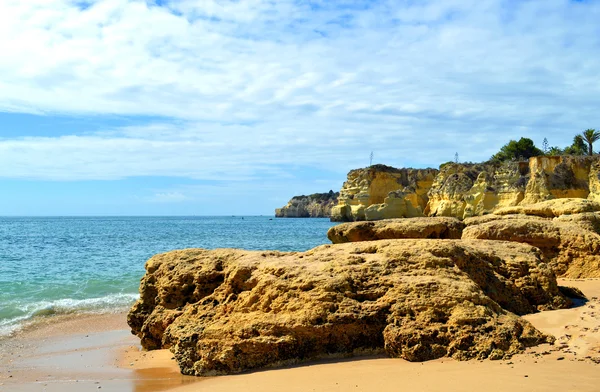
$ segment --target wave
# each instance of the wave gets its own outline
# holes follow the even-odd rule
[[[4,337],[14,333],[26,326],[33,324],[37,320],[49,317],[61,315],[91,313],[108,313],[126,310],[133,302],[139,298],[139,294],[118,293],[96,298],[78,299],[73,299],[69,298],[50,301],[40,301],[16,306],[22,315],[2,320],[0,318],[0,337]]]

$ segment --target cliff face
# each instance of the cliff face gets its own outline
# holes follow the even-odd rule
[[[395,169],[380,165],[351,171],[341,190],[338,205],[333,208],[331,217],[332,221],[353,221],[425,216],[446,216],[464,218],[492,213],[497,208],[531,204],[557,198],[586,198],[600,202],[600,156],[545,156],[532,158],[527,162],[514,162],[475,164],[445,164],[439,170],[429,169]]]
[[[439,170],[432,169],[398,169],[383,165],[374,165],[365,169],[352,170],[348,175],[347,180],[344,184],[340,193],[338,205],[332,208],[331,217],[332,221],[375,220],[395,216],[422,216],[428,201],[428,192]]]
[[[318,193],[306,196],[296,196],[291,199],[286,206],[275,210],[275,216],[278,217],[303,218],[308,217],[330,217],[332,207],[334,207],[338,202],[339,192],[330,191],[329,193]]]
[[[425,212],[428,216],[451,216],[461,218],[488,213],[499,207],[518,205],[524,198],[526,185],[529,179],[529,168],[527,164],[522,162],[508,162],[501,164],[446,164],[441,170],[429,192],[429,203]]]

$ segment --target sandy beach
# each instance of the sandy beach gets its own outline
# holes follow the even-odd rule
[[[421,363],[411,363],[400,359],[382,358],[361,358],[315,362],[279,369],[271,369],[230,376],[199,378],[181,375],[170,352],[166,350],[142,352],[137,337],[130,334],[124,313],[53,318],[0,341],[0,391],[130,391],[143,392],[171,390],[176,391],[350,391],[379,391],[405,389],[416,391],[459,391],[484,389],[488,391],[600,391],[600,279],[561,280],[560,284],[579,288],[590,300],[572,309],[537,313],[525,317],[541,330],[557,337],[556,344],[535,347],[506,361],[476,361],[460,362],[448,359],[442,359]]]

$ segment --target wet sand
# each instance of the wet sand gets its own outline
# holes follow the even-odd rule
[[[462,391],[466,390],[507,391],[600,391],[600,279],[560,281],[561,285],[579,287],[590,300],[577,308],[533,314],[525,317],[541,330],[557,337],[556,344],[538,346],[507,361],[475,361],[461,362],[445,359],[420,363],[411,363],[400,359],[380,358],[365,358],[317,362],[287,368],[258,371],[239,375],[204,378],[188,377],[180,374],[170,352],[166,350],[144,352],[140,350],[138,338],[131,335],[125,321],[125,314],[82,316],[75,318],[56,318],[9,339],[0,340],[0,391],[130,391],[143,392],[171,390],[180,392],[203,391],[391,391],[400,390],[423,391]]]

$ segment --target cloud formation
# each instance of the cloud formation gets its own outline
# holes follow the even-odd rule
[[[328,167],[337,174],[367,164],[370,151],[375,150],[376,161],[401,166],[428,166],[452,159],[457,151],[464,160],[485,160],[509,139],[527,135],[539,143],[546,136],[552,145],[566,145],[574,134],[588,127],[599,127],[600,82],[596,74],[600,66],[600,3],[593,1],[559,1],[467,0],[415,1],[181,0],[161,1],[117,0],[3,0],[0,9],[0,111],[46,115],[93,116],[153,116],[161,119],[133,127],[110,128],[85,134],[0,138],[0,177],[64,180],[115,179],[136,176],[178,176],[204,180],[235,179],[245,180],[267,176],[285,177],[289,166]]]

